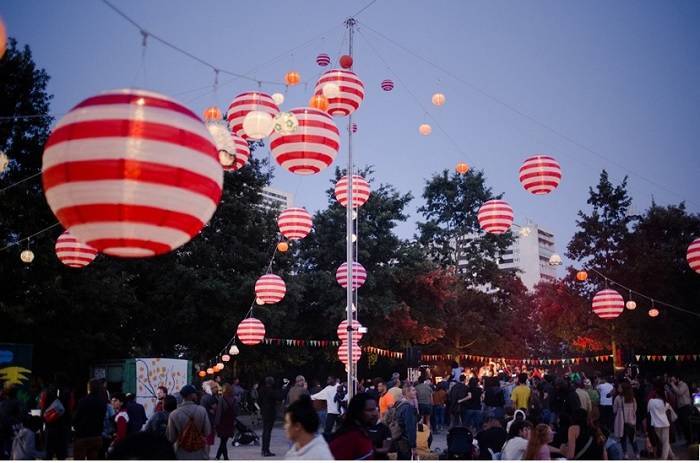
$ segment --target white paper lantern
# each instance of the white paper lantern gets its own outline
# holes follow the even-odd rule
[[[27,250],[22,251],[20,255],[20,259],[25,263],[29,264],[30,263],[34,260],[34,254],[31,250],[27,249]]]
[[[284,103],[285,99],[285,96],[281,93],[275,93],[271,95],[271,97],[273,100],[278,106]]]
[[[289,112],[282,112],[276,116],[273,121],[273,127],[274,131],[282,135],[288,135],[293,133],[297,131],[299,124],[297,117],[293,114]]]
[[[549,265],[552,266],[557,266],[562,265],[562,261],[561,257],[557,254],[553,254],[549,259]]]
[[[231,346],[229,350],[229,354],[233,356],[240,354],[238,353],[240,352],[238,347],[235,344]]]
[[[245,117],[243,123],[243,130],[250,139],[258,140],[267,137],[272,133],[273,127],[273,118],[269,113],[261,111],[250,111]]]
[[[230,361],[231,358],[229,354],[226,354],[222,355],[221,359],[223,362],[227,362]]]
[[[637,307],[637,305],[635,301],[633,300],[628,300],[625,305],[627,310],[635,310]]]
[[[266,302],[262,299],[258,297],[257,299],[256,297],[256,304],[259,305],[264,305],[265,303]]]
[[[334,83],[326,83],[322,88],[322,94],[327,98],[337,98],[340,94],[340,86]]]
[[[431,99],[433,105],[437,106],[441,106],[445,104],[446,98],[445,100],[445,95],[441,93],[434,93]]]

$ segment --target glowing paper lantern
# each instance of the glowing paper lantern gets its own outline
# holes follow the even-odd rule
[[[381,86],[382,90],[387,91],[387,92],[393,90],[394,86],[394,84],[392,80],[388,79],[381,81]]]
[[[238,353],[240,352],[238,347],[235,344],[231,346],[229,350],[229,354],[233,356],[240,354]]]
[[[538,195],[547,194],[554,190],[559,184],[561,180],[562,174],[560,165],[553,157],[545,155],[535,155],[525,160],[520,168],[519,175],[520,182],[528,192]]]
[[[353,63],[353,58],[349,55],[342,55],[339,60],[339,62],[340,66],[344,69],[348,69],[352,67]]]
[[[277,250],[282,253],[286,253],[288,251],[289,247],[288,243],[284,242],[280,242],[277,246]]]
[[[303,208],[287,208],[280,213],[277,223],[281,233],[289,240],[297,240],[302,239],[308,235],[311,230],[313,224],[311,214]]]
[[[432,127],[428,124],[424,124],[426,123],[419,125],[419,133],[424,136],[426,136],[430,135],[432,131]]]
[[[562,261],[561,257],[557,254],[553,254],[552,257],[551,255],[548,262],[550,266],[557,266],[562,265]]]
[[[309,102],[309,106],[317,109],[321,111],[326,111],[329,106],[329,101],[326,97],[321,94],[315,95],[310,98]]]
[[[353,194],[352,207],[354,209],[358,208],[364,204],[369,198],[371,191],[369,183],[362,177],[358,175],[353,175],[352,190]],[[339,203],[344,207],[347,205],[348,191],[348,179],[347,175],[340,178],[337,182],[335,188],[335,196]]]
[[[226,122],[222,120],[210,121],[206,123],[208,129],[214,140],[218,153],[219,161],[222,167],[226,171],[236,171],[246,164],[250,156],[250,149],[247,142],[229,130]]]
[[[338,349],[338,357],[341,362],[347,365],[348,363],[347,348],[347,344],[341,344]],[[352,351],[352,363],[357,363],[360,359],[362,354],[360,346],[357,343],[353,342]]]
[[[324,67],[329,65],[331,60],[328,54],[324,53],[320,53],[316,58],[316,62],[319,66]]]
[[[352,131],[352,133],[356,133],[358,129],[358,127],[356,123],[352,123],[351,129]]]
[[[201,378],[203,378],[207,375],[206,371],[202,370],[198,372],[198,376]]]
[[[279,105],[283,104],[285,100],[285,96],[281,93],[273,93],[271,96],[271,97],[275,104],[279,106]]]
[[[635,301],[633,300],[628,300],[625,305],[626,309],[631,310],[635,310],[637,307],[637,305]]]
[[[352,285],[352,289],[356,289],[360,287],[365,283],[367,276],[365,268],[359,262],[354,262],[352,270],[353,273],[352,278],[353,280]],[[347,289],[348,283],[348,267],[346,262],[339,266],[336,272],[336,279],[340,286]]]
[[[7,34],[6,27],[2,19],[0,17],[0,57],[1,59],[4,55],[6,51],[7,43]]]
[[[339,87],[340,92],[337,96],[328,98],[329,102],[328,113],[332,116],[346,116],[357,110],[364,98],[364,86],[362,82],[354,72],[342,69],[334,69],[325,72],[321,75],[315,86],[314,95],[322,94],[324,86],[329,83],[334,83]]]
[[[269,136],[272,132],[274,127],[273,116],[266,112],[262,111],[250,111],[245,117],[243,121],[243,131],[247,138],[248,139],[258,140]]]
[[[294,133],[298,128],[299,122],[295,115],[289,112],[280,112],[273,120],[273,130],[277,133],[283,135],[288,135]]]
[[[587,280],[588,276],[587,272],[583,271],[579,271],[578,273],[577,271],[576,278],[577,280],[582,282]]]
[[[431,99],[432,103],[432,104],[436,106],[440,106],[444,105],[446,100],[444,94],[440,93],[434,93]]]
[[[648,311],[648,314],[651,318],[655,318],[659,316],[660,312],[657,308],[653,307]]]
[[[334,161],[340,146],[340,136],[339,131],[328,113],[312,108],[296,108],[289,111],[298,119],[298,129],[292,134],[273,133],[270,139],[270,149],[277,163],[292,173],[302,175],[315,174],[325,169]]]
[[[700,274],[700,238],[697,238],[688,246],[686,258],[691,269]]]
[[[337,98],[340,94],[340,87],[338,84],[331,82],[323,84],[321,94],[327,98]]]
[[[241,343],[245,345],[257,345],[265,338],[265,325],[259,320],[253,317],[242,320],[237,329],[236,334]]]
[[[21,261],[28,264],[32,262],[34,260],[35,256],[33,252],[31,250],[27,249],[28,250],[25,250],[20,253],[20,257]]]
[[[252,111],[259,111],[268,113],[272,117],[276,116],[280,111],[277,105],[270,95],[262,92],[246,92],[236,96],[229,106],[227,114],[227,121],[232,132],[247,141],[248,137],[243,127],[243,123],[247,115]]]
[[[190,241],[211,218],[217,207],[222,191],[223,175],[216,148],[208,131],[198,116],[184,106],[166,96],[141,90],[124,89],[109,91],[87,99],[78,104],[59,121],[45,145],[42,170],[44,192],[49,205],[61,224],[79,240],[105,254],[121,257],[144,257],[167,253]]]
[[[605,289],[596,293],[593,298],[592,305],[593,312],[601,318],[604,319],[613,319],[618,317],[624,310],[625,305],[623,297],[616,291],[611,289]]]
[[[463,175],[467,173],[469,169],[469,165],[467,163],[461,162],[456,165],[455,169],[458,174]]]
[[[3,152],[0,151],[0,174],[1,174],[6,170],[9,165],[9,159],[7,155]]]
[[[217,121],[222,120],[222,113],[219,108],[215,106],[211,106],[204,110],[203,117],[205,121]]]
[[[78,239],[71,235],[68,231],[64,231],[59,237],[56,242],[55,249],[56,254],[59,260],[68,267],[77,268],[81,268],[91,263],[95,258],[97,254],[97,250],[80,242]]]
[[[511,206],[505,200],[489,200],[482,205],[479,210],[477,215],[478,221],[482,229],[487,233],[500,234],[506,233],[510,228],[513,222],[514,216]]]
[[[298,72],[294,71],[289,71],[285,76],[285,83],[290,86],[293,86],[299,84],[301,80],[300,75]]]
[[[210,375],[214,374],[215,371],[214,370],[212,367],[208,367],[210,368],[207,368],[206,373]]]
[[[223,354],[221,358],[223,362],[227,362],[230,361],[231,358],[229,354]]]
[[[222,362],[220,362],[216,364],[215,368],[219,371],[223,370],[225,367],[224,363]]]
[[[273,274],[267,274],[262,276],[256,281],[255,290],[256,297],[264,301],[265,304],[274,304],[280,301],[284,298],[286,291],[286,285],[282,278]]]
[[[248,162],[250,155],[250,149],[248,143],[242,138],[232,133],[231,132],[231,137],[234,143],[235,148],[234,157],[234,162],[231,166],[224,167],[224,170],[231,171],[235,171],[241,168]]]
[[[342,343],[346,343],[348,338],[348,329],[347,331],[348,324],[347,320],[343,319],[340,323],[337,328],[337,335],[341,342]],[[359,330],[362,325],[356,320],[352,320],[353,338],[353,342],[358,342],[363,338],[363,333],[360,333]]]

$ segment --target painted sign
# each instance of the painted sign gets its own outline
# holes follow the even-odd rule
[[[23,388],[28,387],[32,369],[32,354],[33,346],[30,344],[0,344],[0,386],[8,387],[13,386]]]
[[[169,394],[173,395],[178,392],[188,382],[188,374],[189,362],[186,360],[162,358],[135,358],[136,380],[136,396],[137,402],[143,405],[146,411],[147,416],[151,416],[157,401],[156,393],[158,386],[165,386]]]

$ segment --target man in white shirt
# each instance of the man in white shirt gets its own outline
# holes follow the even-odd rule
[[[324,431],[324,434],[329,435],[333,432],[334,425],[339,415],[339,405],[335,398],[337,393],[338,385],[335,377],[329,377],[328,385],[318,393],[311,395],[311,400],[325,400],[326,404],[327,414]],[[343,399],[347,401],[347,396]]]
[[[609,383],[605,377],[601,377],[597,387],[600,397],[600,423],[609,430],[613,429],[613,385]]]

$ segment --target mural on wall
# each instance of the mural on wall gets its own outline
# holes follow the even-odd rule
[[[174,395],[186,384],[188,376],[188,361],[179,359],[157,358],[136,358],[136,394],[137,402],[142,404],[146,411],[147,416],[151,416],[157,400],[156,395],[157,388],[160,386],[166,386],[169,394]]]
[[[0,344],[0,386],[5,387],[13,386],[23,388],[28,387],[32,369],[32,352],[33,346],[29,344]]]

